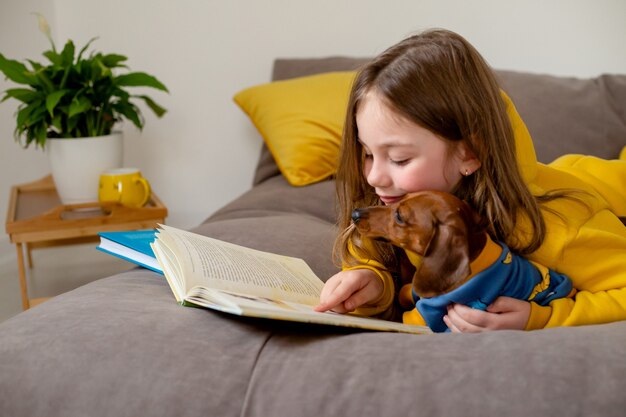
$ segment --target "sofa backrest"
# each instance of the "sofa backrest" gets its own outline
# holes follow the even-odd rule
[[[590,154],[605,158],[616,158],[621,150],[626,144],[626,75],[612,75],[608,74],[586,79],[500,70],[495,70],[501,85],[514,102],[520,114],[526,123],[533,139],[538,160],[547,163],[561,155],[571,153]],[[367,62],[370,58],[337,57],[313,58],[275,59],[272,80],[276,81],[326,72],[357,69]],[[280,173],[265,144],[262,149],[254,179],[254,185]]]

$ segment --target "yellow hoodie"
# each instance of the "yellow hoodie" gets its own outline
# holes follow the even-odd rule
[[[570,199],[558,199],[547,203],[546,207],[554,210],[559,214],[543,209],[547,232],[544,242],[538,250],[528,256],[530,260],[569,276],[578,292],[574,298],[563,298],[555,300],[548,306],[541,306],[531,302],[531,312],[526,330],[549,327],[606,323],[626,319],[626,227],[617,216],[626,217],[626,147],[619,160],[603,160],[595,157],[579,155],[566,155],[547,165],[537,161],[530,134],[510,99],[503,93],[503,97],[507,105],[507,112],[515,134],[518,163],[524,179],[533,194],[540,195],[555,189],[575,189],[585,191],[575,196],[584,203]],[[381,264],[373,260],[363,260],[363,264],[349,269],[364,268],[371,269],[379,275],[384,285],[383,294],[369,306],[357,309],[359,314],[374,315],[388,310],[393,300],[395,290],[392,277]],[[531,230],[529,222],[522,218],[514,238],[524,241],[527,232]]]

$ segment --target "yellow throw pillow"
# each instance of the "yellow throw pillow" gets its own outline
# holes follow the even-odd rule
[[[350,91],[356,73],[351,71],[327,73],[264,84],[248,88],[236,94],[234,100],[238,105],[250,118],[263,138],[284,177],[294,186],[303,186],[323,180],[336,172],[340,143]]]

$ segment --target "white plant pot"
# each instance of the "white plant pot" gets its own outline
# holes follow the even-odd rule
[[[110,135],[84,138],[48,138],[46,142],[46,148],[56,189],[63,204],[77,204],[98,201],[98,194],[99,178],[101,173],[110,169],[123,167],[123,136],[121,132],[115,132]]]

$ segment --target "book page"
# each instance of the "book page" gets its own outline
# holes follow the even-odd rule
[[[172,251],[168,247],[157,240],[155,240],[151,245],[153,251],[170,287],[174,294],[176,299],[179,303],[183,302],[186,294],[185,285],[182,273],[180,269],[180,263]]]
[[[166,226],[163,226],[157,237],[156,246],[165,245],[171,252],[168,257],[169,262],[175,261],[179,266],[170,269],[178,276],[176,280],[180,282],[183,276],[185,294],[195,287],[200,286],[259,296],[279,300],[286,300],[311,305],[317,305],[323,283],[313,272],[307,264],[301,259],[259,251]]]
[[[202,289],[193,289],[191,295],[185,300],[196,306],[205,307],[228,313],[239,315],[263,318],[341,326],[384,331],[390,331],[420,334],[432,333],[428,327],[411,325],[348,314],[341,314],[330,312],[317,312],[313,310],[313,306],[292,302],[252,296],[217,290],[203,293]]]

